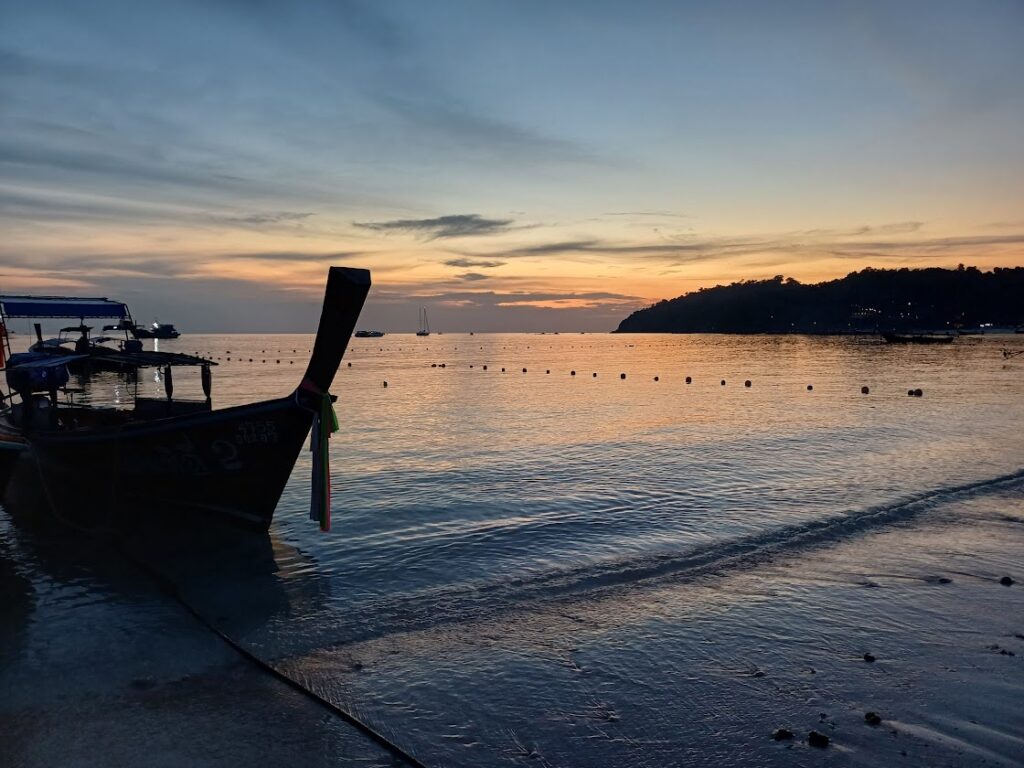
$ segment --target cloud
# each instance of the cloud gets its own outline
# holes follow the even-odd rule
[[[609,216],[628,217],[643,217],[666,218],[691,218],[688,214],[678,213],[669,211],[653,210],[637,210],[635,211],[619,211],[607,212],[603,215]]]
[[[763,265],[770,263],[787,264],[799,257],[832,255],[842,258],[868,258],[930,260],[946,257],[961,257],[964,250],[1024,244],[1024,234],[987,235],[897,240],[873,239],[856,239],[871,234],[914,234],[921,225],[917,221],[898,224],[860,227],[849,230],[818,230],[762,236],[714,237],[689,237],[679,242],[613,242],[599,239],[561,240],[471,255],[492,258],[561,257],[591,260],[595,257],[632,257],[664,264],[679,265],[720,259],[779,254],[776,260],[757,262]]]
[[[7,219],[16,223],[31,221],[103,222],[158,223],[183,225],[208,224],[252,228],[266,228],[300,223],[313,216],[313,213],[284,211],[243,214],[213,214],[207,209],[162,203],[158,201],[136,200],[50,190],[42,194],[0,188],[0,220]]]
[[[363,252],[355,251],[337,251],[324,253],[297,251],[269,251],[265,252],[250,252],[219,254],[212,255],[211,260],[224,259],[247,259],[268,261],[307,262],[340,261],[363,256]]]
[[[469,272],[455,276],[458,278],[465,281],[474,281],[485,280],[489,278],[489,276],[481,273]]]
[[[427,235],[429,239],[490,235],[505,232],[513,220],[484,218],[478,214],[457,214],[425,219],[406,219],[378,222],[355,223],[356,227],[383,232],[396,231]]]
[[[556,241],[495,252],[488,254],[505,258],[556,255],[581,252],[588,252],[598,249],[602,241],[597,240],[576,240],[574,241]]]
[[[909,221],[878,225],[864,225],[850,229],[818,229],[808,230],[800,234],[818,237],[855,237],[867,235],[890,235],[915,233],[923,227],[925,223],[918,221]]]
[[[459,268],[497,268],[508,263],[504,261],[476,259],[468,258],[458,258],[445,261],[444,265]]]
[[[255,213],[246,215],[214,217],[223,222],[258,226],[297,222],[302,221],[314,215],[310,212],[298,212],[281,211],[277,212]]]
[[[374,301],[380,304],[407,304],[413,299],[420,303],[451,307],[485,309],[534,307],[548,309],[615,308],[639,306],[648,303],[646,298],[612,292],[600,291],[581,292],[537,291],[481,291],[459,290],[420,293],[414,296],[393,290],[382,289],[375,292]]]
[[[410,126],[413,140],[437,146],[449,151],[456,150],[461,158],[471,155],[482,160],[514,161],[521,164],[562,163],[596,163],[597,159],[574,142],[550,136],[473,111],[439,85],[422,80],[414,83],[394,82],[389,90],[377,89],[365,91],[364,95]]]
[[[238,194],[246,182],[238,177],[215,172],[210,166],[174,162],[150,152],[148,148],[122,146],[99,149],[81,146],[59,146],[41,143],[33,139],[0,141],[0,168],[6,167],[9,177],[29,178],[34,181],[45,180],[55,183],[62,182],[66,185],[70,176],[81,176],[95,180],[102,179],[104,184],[163,185],[194,188]],[[145,197],[153,200],[151,188]]]

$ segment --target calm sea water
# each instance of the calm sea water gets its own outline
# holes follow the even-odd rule
[[[437,335],[426,338],[390,334],[382,339],[355,339],[334,384],[341,430],[331,441],[334,530],[323,535],[307,517],[309,457],[304,451],[277,511],[269,547],[213,561],[168,558],[163,563],[191,601],[228,633],[321,694],[355,710],[433,765],[597,765],[748,764],[774,706],[794,720],[806,704],[816,723],[822,695],[802,677],[786,680],[781,703],[753,689],[782,647],[802,649],[791,666],[830,669],[829,659],[860,655],[857,641],[893,632],[895,594],[869,612],[853,592],[821,597],[834,581],[863,592],[854,554],[794,586],[778,563],[896,528],[967,537],[963,505],[1018,503],[1024,460],[1024,359],[1004,360],[1000,348],[1024,349],[1024,336],[963,338],[949,346],[886,345],[868,338],[611,335]],[[214,404],[219,407],[286,394],[300,378],[312,342],[309,336],[191,335],[159,347],[214,357]],[[940,637],[931,598],[908,595],[899,620]],[[898,566],[924,579],[947,567],[927,546],[919,546],[917,566]],[[123,382],[99,378],[86,398],[106,402],[124,397]],[[198,372],[176,372],[175,392],[199,394]],[[813,605],[821,598],[838,612],[823,627]],[[785,754],[768,750],[754,762],[788,764]],[[141,391],[163,391],[152,371],[138,384]],[[778,615],[779,603],[804,606],[802,615]],[[759,729],[749,736],[743,724],[754,719]]]

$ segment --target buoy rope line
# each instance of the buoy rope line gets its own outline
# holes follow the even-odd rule
[[[136,557],[125,547],[123,542],[114,534],[115,548],[124,559],[147,576],[162,593],[166,594],[197,622],[250,663],[289,687],[313,701],[353,727],[390,753],[404,761],[414,768],[427,768],[426,764],[349,711],[298,682],[252,652],[212,623],[183,597],[174,581],[152,566]],[[89,527],[80,525],[60,514],[48,487],[38,455],[33,451],[35,462],[49,510],[56,520],[74,530],[95,535],[100,533],[115,534],[114,530],[108,526]]]

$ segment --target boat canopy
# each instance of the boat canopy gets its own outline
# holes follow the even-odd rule
[[[214,366],[219,364],[214,361],[191,355],[180,353],[153,351],[143,351],[127,352],[115,350],[107,352],[93,351],[89,356],[90,360],[99,362],[112,363],[124,368],[129,367],[139,368],[177,366]]]
[[[127,306],[122,302],[105,298],[84,298],[70,297],[2,295],[0,299],[0,313],[8,318],[115,318],[122,320],[131,316]]]
[[[70,362],[85,359],[88,355],[80,354],[55,355],[27,352],[12,354],[9,361],[9,369],[38,370],[57,368],[65,366]]]

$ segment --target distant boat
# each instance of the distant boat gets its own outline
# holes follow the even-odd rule
[[[385,336],[385,332],[374,330],[360,330],[355,332],[354,336],[358,338],[377,338]]]
[[[154,322],[150,327],[136,325],[132,330],[132,334],[138,339],[148,338],[159,339],[175,339],[180,337],[180,333],[173,324]]]
[[[429,336],[430,334],[429,323],[427,317],[427,312],[425,307],[421,307],[419,313],[419,327],[416,333],[417,336]]]
[[[882,336],[887,343],[939,344],[952,343],[956,336],[949,334],[907,334],[883,333]]]

